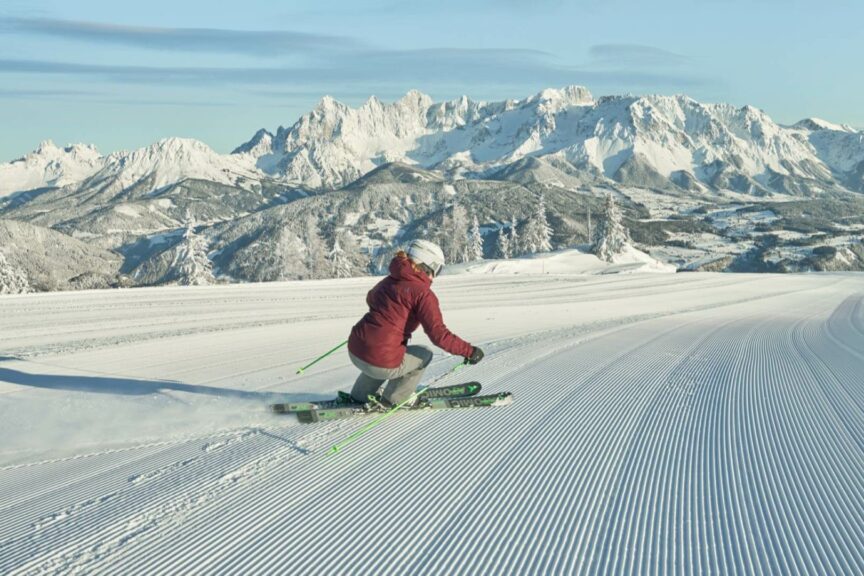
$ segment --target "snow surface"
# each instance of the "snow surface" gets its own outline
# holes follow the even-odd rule
[[[364,419],[307,425],[265,412],[266,400],[326,398],[348,387],[356,374],[343,350],[298,377],[293,371],[342,340],[365,309],[364,294],[377,278],[285,283],[21,295],[0,298],[0,574],[74,573],[495,574],[531,573],[604,574],[859,574],[864,573],[864,280],[861,275],[726,275],[695,274],[610,276],[458,275],[435,281],[449,328],[483,347],[488,357],[451,380],[479,379],[487,392],[512,391],[516,400],[511,407],[397,415],[336,456],[324,454],[331,444],[367,423]],[[456,360],[437,351],[427,377],[443,374]]]
[[[604,262],[592,254],[575,249],[570,249],[547,253],[540,253],[535,255],[513,259],[486,260],[464,264],[450,265],[445,268],[444,275],[465,274],[542,274],[565,275],[636,273],[654,272],[663,273],[676,273],[676,267],[659,261],[631,246],[627,246],[624,252],[614,256],[612,263]]]

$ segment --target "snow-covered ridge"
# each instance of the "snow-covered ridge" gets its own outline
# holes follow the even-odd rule
[[[820,118],[812,117],[800,121],[793,126],[799,128],[806,129],[811,131],[824,130],[843,132],[848,132],[853,133],[858,131],[849,125],[839,125]]]
[[[258,166],[293,182],[309,188],[337,187],[349,183],[380,165],[389,162],[402,162],[458,174],[499,158],[502,154],[514,161],[525,155],[519,148],[524,148],[524,132],[548,132],[552,127],[550,117],[572,107],[590,105],[594,99],[585,88],[573,86],[559,90],[548,89],[526,99],[487,103],[464,97],[436,104],[429,96],[413,90],[394,103],[386,104],[373,96],[357,109],[351,108],[326,95],[312,111],[288,128],[279,127],[269,149],[262,147],[261,131],[251,140],[237,149],[235,153],[252,153],[263,159]],[[525,124],[533,118],[533,127]]]
[[[224,184],[236,184],[239,177],[258,180],[262,175],[252,162],[242,155],[222,155],[217,153],[204,143],[194,139],[178,138],[165,138],[150,146],[130,152],[120,152],[109,155],[102,170],[95,174],[92,179],[102,181],[111,179],[115,188],[124,189],[146,178],[152,179],[147,183],[155,190],[186,178],[196,178]]]
[[[49,140],[41,142],[38,148],[21,158],[8,163],[0,164],[0,197],[17,192],[53,186],[61,186],[83,180],[97,171],[105,161],[94,146],[81,144],[69,145],[61,149]]]
[[[262,132],[236,150],[260,158],[259,167],[309,189],[342,186],[384,163],[398,161],[459,176],[486,175],[527,157],[555,159],[621,182],[657,185],[650,179],[668,179],[678,185],[750,191],[756,188],[797,194],[799,186],[836,185],[837,173],[853,171],[864,158],[863,133],[818,119],[809,119],[790,127],[780,126],[762,111],[749,105],[739,108],[724,104],[702,104],[686,96],[610,96],[594,99],[585,87],[571,86],[560,90],[548,89],[522,100],[483,102],[466,97],[439,103],[415,90],[390,105],[372,97],[356,110],[328,97],[288,129],[280,127],[272,139],[263,137]]]
[[[265,175],[257,168],[251,156],[218,154],[204,143],[193,139],[172,137],[160,140],[149,146],[130,151],[118,151],[105,156],[100,155],[93,146],[77,144],[59,148],[49,141],[43,142],[38,149],[15,161],[0,165],[0,197],[17,192],[47,187],[78,185],[86,187],[88,182],[119,191],[139,183],[145,183],[152,191],[188,178],[196,178],[224,184],[244,186],[245,182],[258,180]]]
[[[815,118],[810,118],[797,123],[794,127],[800,129],[823,161],[832,168],[839,171],[864,173],[864,132],[856,130],[848,125],[837,125]]]

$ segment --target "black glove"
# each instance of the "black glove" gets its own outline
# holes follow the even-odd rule
[[[479,363],[483,359],[484,355],[483,351],[478,347],[473,347],[472,352],[470,356],[465,358],[465,363],[473,365]]]

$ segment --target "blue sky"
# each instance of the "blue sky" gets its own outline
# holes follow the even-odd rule
[[[858,72],[864,48],[864,3],[851,0],[651,0],[534,0],[342,1],[245,1],[151,0],[145,3],[95,0],[3,0],[0,17],[0,161],[8,161],[36,147],[41,140],[94,143],[104,153],[143,146],[166,136],[195,137],[226,153],[252,136],[258,128],[291,124],[326,94],[355,106],[372,94],[390,102],[414,87],[441,101],[466,94],[476,99],[522,98],[547,87],[586,85],[595,95],[634,93],[686,94],[702,101],[755,105],[785,124],[811,115],[864,128],[864,74]]]

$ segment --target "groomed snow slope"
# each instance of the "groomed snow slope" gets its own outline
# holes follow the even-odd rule
[[[435,281],[449,327],[485,348],[488,358],[459,377],[479,379],[487,392],[513,391],[516,402],[507,408],[399,414],[335,457],[324,454],[329,445],[366,423],[364,419],[300,426],[291,416],[270,416],[262,406],[270,398],[324,398],[349,385],[355,373],[342,352],[299,377],[293,370],[340,341],[364,309],[364,293],[376,279],[10,296],[0,300],[0,574],[182,574],[210,573],[359,574],[549,573],[620,574],[862,574],[864,564],[864,277],[853,275],[751,275],[676,274],[578,277],[461,275]],[[437,353],[428,376],[445,372],[455,360]]]

